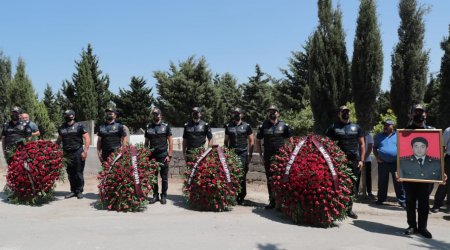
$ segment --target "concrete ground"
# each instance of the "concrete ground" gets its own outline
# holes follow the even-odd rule
[[[192,211],[186,205],[181,193],[182,179],[170,179],[168,201],[166,205],[157,204],[149,205],[146,211],[139,213],[121,213],[99,210],[94,207],[97,197],[97,183],[96,176],[99,164],[92,149],[86,165],[85,199],[64,199],[64,195],[68,193],[69,187],[68,181],[57,183],[56,200],[48,204],[38,207],[8,204],[4,192],[0,192],[0,250],[13,249],[197,249],[260,249],[264,250],[297,249],[415,249],[423,248],[432,249],[450,249],[450,214],[441,212],[429,215],[428,228],[433,235],[433,239],[425,239],[419,235],[407,236],[403,235],[403,231],[406,227],[406,212],[393,201],[384,206],[377,206],[370,202],[355,203],[354,210],[360,215],[358,220],[348,219],[342,222],[338,222],[336,227],[326,229],[295,225],[289,219],[279,212],[262,208],[268,200],[265,184],[259,183],[248,184],[247,206],[236,206],[232,211],[219,213]],[[4,187],[6,170],[2,162],[0,169],[0,188]]]

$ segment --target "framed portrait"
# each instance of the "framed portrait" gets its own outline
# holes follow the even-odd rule
[[[438,183],[444,181],[444,170],[442,138],[442,130],[438,129],[423,129],[419,130],[399,129],[397,132],[398,140],[397,151],[397,171],[400,181],[419,182],[434,182]]]

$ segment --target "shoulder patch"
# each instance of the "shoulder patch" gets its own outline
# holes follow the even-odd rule
[[[189,123],[185,123],[184,126],[187,126],[188,124]]]

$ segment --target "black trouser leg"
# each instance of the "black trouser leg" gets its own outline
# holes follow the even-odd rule
[[[363,163],[365,164],[366,176],[366,191],[367,195],[371,195],[372,193],[372,184],[371,167],[371,163],[370,161]]]
[[[246,152],[242,152],[244,153],[239,154],[240,159],[242,163],[243,171],[244,173],[240,181],[241,189],[241,190],[238,194],[238,198],[243,201],[247,193],[246,190],[246,176],[248,172],[248,153]]]
[[[82,147],[80,149],[74,152],[64,152],[64,154],[68,160],[67,165],[67,171],[68,177],[70,184],[70,190],[74,193],[83,192],[84,183],[84,179],[83,174],[85,163],[86,162],[82,161],[81,154],[83,151]]]
[[[273,195],[271,181],[270,182],[271,176],[270,169],[271,159],[273,155],[271,154],[264,154],[264,164],[265,172],[267,180],[267,186],[269,197],[269,199],[270,203],[274,204],[275,200]]]
[[[356,195],[358,194],[360,181],[361,173],[360,169],[358,167],[358,160],[351,160],[353,161],[349,161],[351,165],[352,172],[356,179],[353,184],[352,189],[352,195]],[[349,204],[349,211],[352,211],[353,203],[353,201],[350,201]]]
[[[406,194],[407,212],[407,221],[409,226],[412,227],[417,228],[417,223],[419,229],[425,229],[427,226],[427,222],[429,210],[429,190],[431,184],[427,183],[420,183],[406,182],[405,185]],[[418,204],[418,224],[416,221],[416,201]]]
[[[160,163],[159,170],[156,171],[156,177],[158,177],[158,173],[160,174],[162,182],[162,190],[161,194],[163,195],[167,195],[168,185],[168,175],[169,167],[167,162],[165,162],[165,157],[159,157],[154,159]],[[153,193],[156,194],[158,193],[159,189],[158,180],[153,186]]]

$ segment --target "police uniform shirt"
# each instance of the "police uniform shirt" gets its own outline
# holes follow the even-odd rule
[[[401,173],[400,177],[402,178],[432,180],[442,180],[441,171],[441,163],[439,158],[433,157],[427,155],[421,158],[421,161],[413,155],[410,156],[400,157]]]
[[[168,145],[167,138],[171,136],[172,136],[171,127],[166,123],[162,123],[156,124],[152,122],[152,123],[148,124],[146,128],[145,135],[144,135],[149,141],[150,148],[154,149],[153,154],[154,155],[159,157],[163,157],[167,156]]]
[[[126,136],[126,133],[123,125],[117,122],[114,122],[110,124],[105,122],[104,124],[100,125],[97,135],[101,137],[101,148],[103,152],[110,152],[121,146],[121,141],[122,137]]]
[[[248,143],[248,136],[252,134],[253,134],[252,128],[249,124],[245,122],[241,122],[240,124],[236,124],[235,122],[231,122],[225,125],[225,135],[228,135],[229,139],[229,143],[228,147],[230,148],[234,148],[238,154],[239,153],[245,152],[247,151]]]
[[[329,127],[326,132],[326,136],[333,140],[337,141],[337,143],[340,148],[347,156],[349,160],[359,159],[359,138],[364,137],[364,133],[358,124],[348,123],[336,122]]]
[[[67,152],[74,152],[81,148],[83,145],[83,135],[87,132],[84,125],[81,123],[76,122],[71,125],[66,124],[68,123],[63,123],[58,129],[58,134],[61,136],[63,145],[63,150]]]
[[[291,137],[292,133],[290,128],[287,124],[282,121],[279,121],[275,124],[267,120],[262,123],[258,128],[258,132],[256,136],[258,140],[264,139],[264,154],[273,154],[278,151],[278,149],[284,145],[284,140]]]
[[[212,137],[212,134],[211,129],[208,123],[207,123],[202,120],[198,122],[190,121],[184,125],[183,139],[188,141],[187,142],[187,150],[200,147],[204,145],[207,137],[209,141]]]
[[[7,148],[13,146],[14,146],[18,143],[23,139],[25,139],[32,136],[32,131],[28,124],[24,122],[18,121],[16,124],[12,121],[9,122],[4,123],[2,133],[2,138],[4,135],[5,139],[5,147]]]

